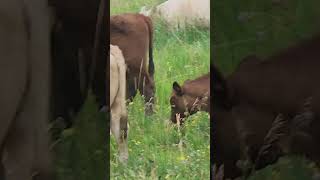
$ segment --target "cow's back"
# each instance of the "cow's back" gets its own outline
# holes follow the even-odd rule
[[[290,48],[283,51],[260,62],[254,59],[247,62],[243,62],[230,78],[231,85],[235,88],[237,101],[243,101],[245,100],[257,106],[265,107],[270,110],[276,112],[290,113],[297,112],[305,100],[307,98],[311,96],[314,98],[314,107],[317,112],[320,113],[320,84],[316,82],[320,74],[319,68],[320,66],[320,52],[318,49],[320,46],[320,38],[316,37],[315,39],[308,41],[293,48]]]
[[[128,66],[129,71],[135,71],[140,70],[142,59],[144,60],[144,64],[142,67],[143,71],[147,72],[147,65],[149,60],[148,56],[149,48],[149,29],[145,19],[148,18],[144,16],[139,14],[123,14],[119,15],[111,16],[110,23],[110,43],[119,46],[123,53],[126,62]]]
[[[188,80],[184,82],[183,87],[185,89],[187,89],[188,93],[192,94],[196,94],[201,95],[205,94],[209,96],[210,96],[210,73],[208,73],[194,80]]]

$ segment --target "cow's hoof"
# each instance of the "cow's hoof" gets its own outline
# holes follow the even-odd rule
[[[128,155],[120,155],[119,160],[120,163],[124,165],[127,165],[128,159]]]
[[[154,113],[153,105],[146,105],[145,108],[145,114],[148,116],[155,114]]]
[[[154,114],[155,113],[151,110],[146,110],[145,113],[147,116],[150,116]]]

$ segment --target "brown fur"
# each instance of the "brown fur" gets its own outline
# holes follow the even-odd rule
[[[51,35],[52,44],[51,48],[52,54],[52,85],[51,85],[53,94],[51,99],[52,103],[52,118],[63,117],[66,121],[68,126],[72,125],[71,119],[74,117],[69,114],[79,112],[86,98],[89,85],[89,73],[94,45],[94,41],[96,29],[97,17],[100,0],[49,0],[49,4],[53,11],[54,19]],[[99,105],[105,104],[105,95],[100,93],[98,94]],[[104,73],[103,75],[103,79],[99,79],[104,86]],[[98,58],[105,60],[99,55],[94,58]],[[99,67],[104,70],[104,65]],[[93,92],[97,92],[96,87]],[[99,54],[103,54],[100,51]]]
[[[151,20],[147,17],[140,14],[123,14],[119,15],[111,16],[110,21],[110,44],[117,45],[122,51],[128,68],[127,72],[128,98],[133,98],[136,94],[138,89],[141,94],[145,96],[145,101],[150,103],[146,107],[146,111],[148,114],[152,112],[152,105],[154,101],[155,86],[153,77],[154,73],[154,66],[152,56],[153,46],[152,48],[153,38],[152,36],[153,32],[153,28]]]
[[[105,61],[110,57],[107,54],[109,47],[110,36],[109,35],[109,17],[108,19],[109,13],[107,12],[107,8],[108,2],[101,0],[100,2],[97,20],[93,53],[92,56],[92,62],[90,72],[90,83],[89,87],[92,87],[93,92],[96,96],[98,102],[100,102],[100,105],[106,105],[108,101],[106,96],[109,92],[108,84],[102,83],[100,82],[105,82],[105,74],[109,74],[109,68],[101,68],[106,67],[109,61]],[[110,77],[107,77],[108,82]],[[108,27],[105,25],[108,24]]]
[[[220,144],[215,144],[218,154],[214,154],[220,159],[216,163],[221,163],[226,159],[230,160],[230,157],[240,158],[239,145],[244,153],[247,146],[250,159],[254,161],[257,155],[259,148],[262,144],[263,140],[271,126],[273,121],[278,113],[282,113],[289,117],[293,117],[300,109],[306,98],[313,97],[313,102],[312,111],[315,112],[315,120],[311,123],[311,127],[310,133],[316,143],[308,145],[319,150],[320,134],[317,129],[320,127],[320,84],[316,82],[320,74],[319,68],[320,66],[320,36],[318,35],[312,38],[292,47],[286,49],[262,61],[258,57],[252,56],[246,58],[226,80],[221,79],[213,86],[218,86],[223,88],[214,88],[214,94],[219,94],[222,96],[214,101],[213,113],[216,125],[214,125],[216,133],[215,137]],[[240,138],[238,143],[231,141],[224,140],[226,131],[223,129],[231,129],[236,130],[236,132],[227,131],[235,136]],[[225,170],[229,177],[239,175],[230,167],[225,166]],[[221,149],[229,149],[229,153],[224,153]],[[309,148],[304,151],[314,151]],[[217,72],[215,70],[213,77]],[[226,104],[230,106],[221,106]],[[223,123],[225,121],[230,123]]]
[[[49,135],[48,131],[49,115],[50,79],[49,27],[49,10],[45,1],[39,0],[29,0],[25,1],[13,0],[4,0],[0,2],[0,60],[0,108],[0,179],[12,180],[53,179],[49,144]]]
[[[198,111],[204,111],[209,112],[210,106],[210,73],[204,75],[193,80],[186,80],[183,85],[182,88],[178,83],[174,82],[173,85],[173,90],[170,98],[171,110],[171,121],[175,123],[176,123],[176,114],[180,114],[180,118],[185,118],[187,114],[188,115],[192,115]]]

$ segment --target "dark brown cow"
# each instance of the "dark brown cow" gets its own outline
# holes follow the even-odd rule
[[[176,82],[173,83],[173,90],[170,98],[171,110],[171,121],[175,123],[177,123],[176,115],[178,114],[182,121],[180,122],[184,121],[182,119],[189,115],[191,115],[197,112],[198,111],[204,111],[209,112],[210,106],[210,73],[204,75],[193,80],[186,80],[182,86],[182,87]]]
[[[2,0],[0,3],[0,62],[0,130],[0,180],[28,180],[35,179],[48,180],[53,179],[49,143],[49,134],[48,132],[49,114],[50,79],[49,24],[49,10],[47,6],[47,2],[42,0],[28,0],[24,1],[16,0]]]
[[[316,82],[320,74],[320,34],[297,45],[284,50],[272,56],[260,61],[258,57],[252,56],[245,58],[232,74],[225,79],[218,73],[217,69],[213,68],[214,86],[213,91],[214,95],[213,100],[214,104],[213,108],[214,126],[214,130],[213,134],[215,139],[214,146],[215,162],[220,165],[226,161],[225,169],[227,177],[234,177],[239,175],[239,171],[237,171],[234,164],[241,154],[240,148],[244,154],[248,154],[251,161],[254,161],[266,135],[278,113],[282,113],[289,117],[293,117],[307,98],[313,97],[312,111],[315,113],[315,119],[311,124],[310,134],[314,139],[314,143],[310,145],[316,148],[315,144],[320,144],[320,134],[318,128],[320,128],[320,84]],[[305,149],[306,153],[309,149]]]
[[[71,118],[72,113],[77,113],[82,106],[87,95],[90,75],[89,71],[92,61],[92,54],[94,46],[97,19],[99,4],[102,0],[49,0],[49,3],[54,13],[54,20],[51,37],[52,43],[52,89],[53,93],[52,100],[52,107],[53,119],[60,117],[66,119],[68,127],[72,125]],[[105,96],[99,94],[98,98],[99,104],[105,104]]]
[[[108,66],[106,59],[108,59],[107,53],[107,49],[109,49],[110,40],[109,31],[109,14],[107,11],[107,1],[100,1],[100,3],[97,20],[95,36],[93,55],[92,59],[92,63],[90,67],[90,75],[89,84],[92,89],[94,94],[95,94],[100,105],[107,105],[105,100],[109,97],[105,95],[107,95],[109,91],[108,84],[102,83],[100,82],[106,82],[106,73],[108,76],[109,68],[100,68]],[[110,79],[107,77],[107,81]]]
[[[139,14],[123,14],[119,15],[111,16],[110,21],[110,44],[118,46],[122,51],[124,55],[128,69],[127,72],[127,82],[128,92],[127,94],[128,98],[133,98],[139,89],[141,94],[145,96],[146,106],[146,113],[148,114],[152,113],[153,109],[152,107],[154,100],[155,87],[153,75],[154,75],[154,65],[152,57],[153,55],[153,48],[152,44],[153,38],[153,28],[152,24],[151,19],[143,15]]]

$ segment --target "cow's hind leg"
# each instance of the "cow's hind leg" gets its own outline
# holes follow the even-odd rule
[[[120,127],[124,125],[120,125],[125,121],[126,123],[126,117],[122,116],[119,106],[117,107],[112,109],[111,114],[111,129],[112,133],[115,137],[118,146],[119,154],[119,161],[122,163],[126,163],[128,159],[128,153],[127,130],[124,130]],[[125,127],[127,127],[126,125]]]
[[[120,158],[123,157],[122,159],[126,162],[128,158],[128,139],[127,141],[128,133],[128,125],[127,114],[123,112],[120,118],[120,142],[119,144]]]

